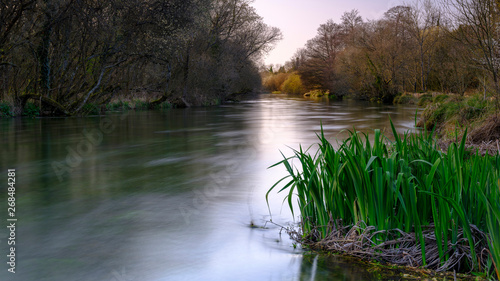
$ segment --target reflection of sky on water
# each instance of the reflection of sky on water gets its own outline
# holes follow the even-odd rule
[[[1,167],[16,167],[18,174],[18,213],[20,220],[18,231],[19,270],[13,280],[119,280],[314,280],[321,280],[327,276],[331,280],[357,280],[360,267],[349,268],[346,264],[302,255],[285,233],[280,234],[280,227],[268,223],[266,229],[249,227],[251,221],[261,227],[270,219],[264,193],[285,174],[281,167],[266,169],[283,158],[281,154],[291,155],[290,148],[308,147],[316,142],[321,123],[328,138],[332,140],[345,136],[342,130],[354,128],[367,132],[374,128],[389,129],[389,114],[401,132],[412,128],[415,109],[396,106],[369,106],[349,101],[324,103],[293,97],[265,95],[260,100],[211,108],[176,109],[164,112],[132,112],[123,119],[112,115],[116,129],[103,136],[102,142],[91,148],[88,154],[59,181],[53,171],[53,162],[65,163],[69,149],[74,149],[84,138],[82,130],[97,128],[101,117],[58,119],[44,119],[0,120]],[[269,200],[274,223],[286,226],[294,220],[281,194],[272,193]],[[0,251],[6,252],[6,242],[1,238]],[[6,279],[6,271],[0,271],[0,280]],[[6,193],[2,192],[0,199],[5,203]],[[6,220],[2,211],[0,218]]]

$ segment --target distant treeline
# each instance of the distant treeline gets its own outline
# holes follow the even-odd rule
[[[282,37],[279,30],[266,25],[250,4],[250,0],[18,0],[0,1],[0,101],[16,115],[21,114],[29,100],[42,107],[42,111],[48,114],[66,115],[81,114],[88,105],[102,105],[119,96],[136,95],[148,95],[149,106],[154,106],[166,101],[184,106],[218,103],[231,94],[248,92],[261,85],[261,79],[255,61]]]
[[[340,97],[349,94],[362,98],[392,102],[395,96],[403,92],[422,92],[431,91],[450,92],[462,94],[469,89],[489,89],[490,93],[499,94],[498,77],[500,66],[500,0],[443,0],[439,1],[415,0],[409,5],[392,7],[380,19],[365,21],[356,10],[344,13],[339,24],[330,20],[319,26],[317,35],[313,38],[288,61],[282,66],[267,67],[264,84],[271,91],[297,92],[315,90],[327,91]],[[292,78],[294,87],[290,88],[290,82]],[[298,84],[296,74],[301,77]]]

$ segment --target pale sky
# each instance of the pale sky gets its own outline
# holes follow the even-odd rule
[[[371,19],[378,19],[382,17],[383,13],[392,7],[408,2],[403,0],[254,0],[253,6],[256,8],[258,14],[264,18],[264,22],[269,25],[280,28],[283,35],[283,40],[278,43],[275,47],[264,59],[266,64],[283,64],[291,58],[298,48],[302,48],[308,40],[314,37],[320,24],[326,23],[327,19],[332,19],[335,23],[340,23],[340,18],[344,12],[357,9],[364,20]]]

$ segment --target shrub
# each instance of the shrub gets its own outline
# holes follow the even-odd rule
[[[305,92],[305,90],[303,84],[299,75],[295,73],[290,75],[289,75],[282,85],[282,91],[289,94],[301,94]]]
[[[106,106],[107,110],[112,110],[110,111],[119,110],[127,110],[131,109],[129,102],[119,101],[118,102],[114,102],[109,104]]]
[[[10,105],[6,103],[0,103],[0,117],[12,117],[13,115]]]
[[[289,75],[290,74],[284,73],[280,73],[276,74],[272,74],[266,78],[264,79],[263,84],[265,89],[271,92],[278,91],[280,91],[284,82],[286,81]]]
[[[23,111],[22,115],[34,118],[40,115],[40,108],[36,105],[33,103],[27,103],[24,108]]]
[[[159,109],[164,110],[172,108],[172,104],[171,104],[167,101],[164,102],[159,105]]]
[[[135,100],[134,103],[135,103],[134,108],[135,106],[135,110],[147,110],[149,106],[148,102],[140,100]]]
[[[98,105],[91,103],[87,103],[89,104],[85,104],[82,109],[82,114],[85,115],[98,115],[100,112]]]

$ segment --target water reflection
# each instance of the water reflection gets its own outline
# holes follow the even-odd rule
[[[369,275],[360,275],[360,268],[303,254],[275,224],[266,224],[267,228],[250,228],[251,221],[262,227],[270,218],[264,197],[268,188],[285,174],[282,169],[266,169],[282,158],[280,151],[289,155],[289,147],[308,146],[315,143],[321,121],[328,138],[342,138],[344,129],[356,128],[368,132],[373,128],[389,129],[389,114],[401,132],[413,127],[414,108],[376,105],[346,101],[329,103],[282,96],[265,95],[259,100],[214,108],[177,109],[164,112],[134,112],[103,117],[0,120],[0,164],[3,171],[14,166],[18,172],[17,197],[19,222],[18,235],[19,270],[14,280],[276,280],[360,280]],[[270,198],[273,221],[282,226],[294,220],[287,208],[282,206],[283,196],[274,194]],[[0,252],[7,252],[5,239],[0,236]],[[1,186],[0,201],[6,202],[6,187]],[[5,270],[0,270],[0,280],[10,277]],[[93,140],[87,133],[102,131],[102,138],[95,134]],[[0,212],[0,220],[6,221],[5,212]],[[111,127],[102,130],[103,121]],[[85,147],[92,139],[95,145]]]

